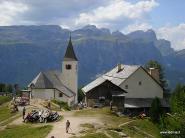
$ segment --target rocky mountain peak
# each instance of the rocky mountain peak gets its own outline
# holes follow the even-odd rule
[[[129,33],[130,34],[126,35],[132,39],[141,39],[145,41],[156,41],[157,40],[156,33],[151,29],[150,29],[146,31],[140,30]]]

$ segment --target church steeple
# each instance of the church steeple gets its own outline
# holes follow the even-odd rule
[[[64,61],[78,61],[77,57],[76,56],[74,51],[72,42],[71,38],[71,34],[70,33],[70,37],[67,48],[64,58]]]
[[[70,34],[70,37],[66,51],[64,58],[62,62],[62,72],[61,79],[65,86],[66,86],[75,93],[75,100],[74,102],[75,104],[78,103],[78,98],[77,100],[78,96],[78,60],[75,54],[72,43],[71,36]]]

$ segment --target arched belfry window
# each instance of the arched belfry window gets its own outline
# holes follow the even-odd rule
[[[69,64],[66,64],[66,69],[69,70],[73,67]]]

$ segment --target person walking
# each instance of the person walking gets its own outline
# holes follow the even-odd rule
[[[70,127],[70,123],[69,120],[67,120],[66,125],[66,133],[68,133]]]
[[[51,104],[49,100],[48,105],[48,109],[51,110]]]
[[[26,109],[27,108],[23,107],[23,113],[22,111],[23,115],[22,113],[23,117],[23,121],[25,119]]]
[[[110,109],[112,112],[112,99],[110,102]]]

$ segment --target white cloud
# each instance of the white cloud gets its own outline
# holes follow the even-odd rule
[[[147,23],[133,23],[135,24],[131,24],[126,27],[122,30],[122,32],[127,33],[132,32],[138,30],[144,30],[145,31],[152,28],[152,25],[151,25]]]
[[[122,22],[122,29],[124,26],[124,21],[127,22],[134,22],[140,20],[145,20],[146,14],[150,12],[153,8],[159,5],[156,1],[152,0],[144,1],[140,1],[136,3],[131,3],[127,1],[123,0],[111,0],[106,6],[102,6],[98,7],[93,10],[86,13],[86,12],[80,14],[78,18],[76,20],[75,25],[76,25],[94,24],[100,27],[105,27],[105,25],[107,25],[106,27],[110,27],[117,23]]]
[[[171,41],[172,47],[176,50],[178,50],[185,49],[185,23],[182,23],[176,26],[172,26],[170,25],[162,27],[158,29],[157,29],[156,33],[157,31],[157,35],[159,38],[163,38],[168,40]]]
[[[8,1],[1,1],[0,4],[0,25],[10,25],[15,24],[19,21],[16,20],[17,16],[18,15],[19,15],[29,9],[28,8],[26,5],[25,5],[21,3],[19,3]]]
[[[136,22],[140,24],[143,22],[148,22],[149,19],[148,16],[151,10],[155,7],[159,5],[155,0],[143,0],[136,2],[132,2],[132,3],[127,0],[100,0],[96,1],[92,0],[37,0],[0,0],[0,25],[34,25],[51,24],[55,24],[59,25],[64,26],[71,29],[76,29],[88,24],[93,24],[99,27],[106,27],[112,30],[121,30],[130,24],[136,24]]]
[[[106,0],[100,0],[96,1],[92,0],[44,0],[0,0],[0,19],[1,17],[0,25],[33,25],[54,24],[59,25],[64,24],[70,27],[74,27],[74,18],[78,16],[81,12],[86,12],[91,10],[99,6],[99,5],[103,5],[108,1]]]

